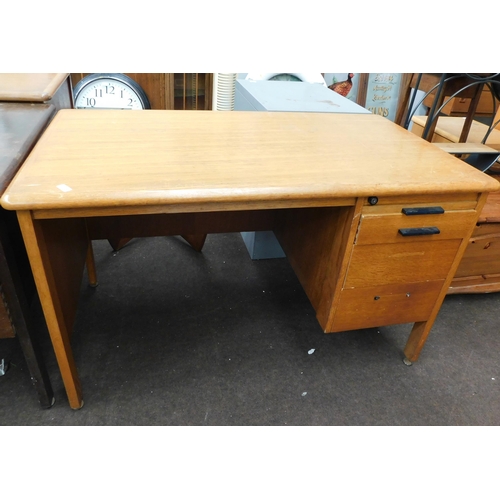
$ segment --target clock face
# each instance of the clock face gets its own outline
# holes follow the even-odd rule
[[[95,74],[87,76],[76,84],[74,91],[74,108],[79,109],[128,109],[133,110],[146,109],[150,108],[149,102],[145,93],[137,83],[125,75],[119,74]]]

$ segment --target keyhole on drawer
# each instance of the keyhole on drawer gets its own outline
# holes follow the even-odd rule
[[[406,296],[409,297],[410,297],[410,293],[406,293]]]
[[[375,295],[374,300],[379,300],[380,298],[380,296],[376,296]]]

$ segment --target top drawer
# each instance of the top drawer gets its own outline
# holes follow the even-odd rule
[[[478,215],[475,209],[477,201],[473,199],[451,204],[444,201],[440,203],[435,200],[425,200],[429,203],[401,202],[364,207],[355,241],[356,245],[364,245],[386,243],[402,243],[412,241],[425,241],[459,239],[466,237],[477,220]]]

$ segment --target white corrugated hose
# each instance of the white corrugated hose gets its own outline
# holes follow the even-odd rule
[[[235,88],[237,73],[214,73],[213,80],[213,102],[212,109],[218,111],[230,111],[234,110]]]

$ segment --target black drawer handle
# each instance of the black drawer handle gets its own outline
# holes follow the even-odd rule
[[[439,228],[435,227],[418,227],[416,228],[403,228],[398,230],[399,233],[403,236],[414,236],[429,235],[440,234],[440,232]]]
[[[429,215],[442,214],[445,212],[443,208],[438,206],[434,206],[436,207],[403,208],[402,213],[409,216],[414,215]]]

